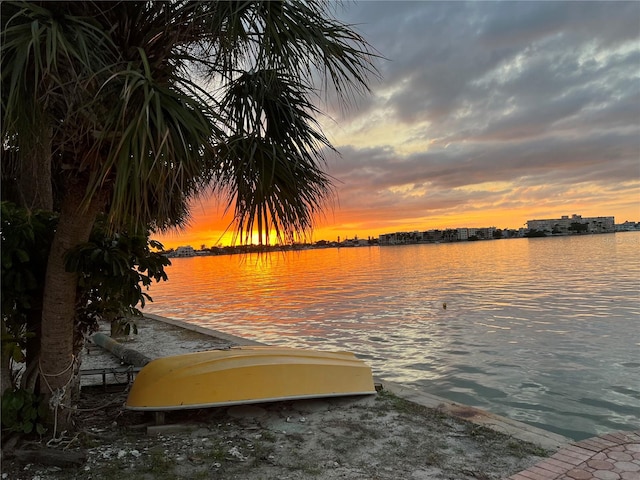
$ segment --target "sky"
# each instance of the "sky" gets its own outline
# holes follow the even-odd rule
[[[342,4],[334,13],[337,18],[355,26],[380,56],[375,62],[381,77],[370,79],[371,95],[357,99],[347,110],[330,101],[321,107],[327,115],[319,119],[324,131],[340,154],[327,156],[326,171],[334,178],[336,194],[314,226],[311,241],[376,237],[382,233],[462,227],[521,228],[531,219],[558,218],[563,215],[615,216],[616,222],[640,221],[640,2],[584,2],[576,1],[494,2],[362,1]],[[202,198],[193,203],[191,225],[185,230],[156,237],[167,247],[230,244],[229,219],[214,199]]]

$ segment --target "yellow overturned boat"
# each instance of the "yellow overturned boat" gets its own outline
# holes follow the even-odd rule
[[[262,346],[258,347],[240,347],[227,350],[216,350],[159,358],[148,363],[138,374],[131,388],[126,404],[127,409],[158,411],[188,409],[298,399],[375,394],[375,388],[370,367],[350,352],[328,352],[278,347]]]

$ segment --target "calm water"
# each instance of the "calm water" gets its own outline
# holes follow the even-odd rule
[[[314,250],[258,256],[229,256],[174,259],[169,271],[170,281],[150,289],[155,301],[145,311],[179,319],[272,344],[354,351],[369,362],[377,375],[459,402],[475,406],[577,439],[618,430],[640,429],[640,233],[627,232],[605,235],[387,247],[369,247]]]

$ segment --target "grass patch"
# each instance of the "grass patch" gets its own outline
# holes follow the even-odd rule
[[[508,452],[512,455],[517,458],[525,458],[531,455],[534,455],[540,457],[548,457],[552,453],[537,445],[531,443],[525,442],[521,442],[516,440],[512,440],[508,442],[506,447]]]
[[[254,443],[253,453],[254,457],[253,461],[254,465],[258,465],[265,461],[269,461],[270,455],[273,455],[275,450],[273,444],[269,443],[270,444],[260,441]]]
[[[173,469],[176,463],[174,458],[169,455],[167,455],[163,452],[156,450],[150,452],[149,457],[147,461],[147,471],[154,474],[154,476],[161,475],[168,475]]]
[[[311,475],[315,476],[320,475],[323,471],[323,469],[318,466],[314,465],[306,464],[304,464],[295,469],[307,475]]]
[[[386,390],[382,390],[378,395],[376,400],[384,403],[381,410],[386,412],[393,411],[403,416],[420,417],[426,420],[436,420],[440,421],[450,418],[450,416],[437,410],[410,401],[400,397]]]
[[[120,480],[124,477],[123,474],[123,466],[116,462],[112,462],[100,467],[100,478],[103,480]]]
[[[226,449],[224,443],[217,439],[210,447],[209,451],[207,453],[207,459],[217,462],[221,462],[225,460],[226,454]]]
[[[262,429],[260,435],[261,435],[260,439],[267,442],[272,442],[273,444],[276,440],[276,435],[271,431],[267,429]]]
[[[206,469],[202,469],[195,472],[191,474],[189,478],[192,480],[206,480],[212,478],[211,476],[211,472],[210,471]]]

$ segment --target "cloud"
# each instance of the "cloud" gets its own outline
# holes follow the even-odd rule
[[[378,96],[366,106],[372,108],[383,106],[392,112],[396,120],[409,123],[428,118],[431,122],[453,120],[457,112],[497,93],[497,98],[515,98],[524,103],[537,100],[542,96],[563,92],[566,88],[594,81],[591,77],[595,70],[601,78],[608,67],[601,62],[622,46],[635,43],[637,57],[638,22],[640,7],[632,2],[599,3],[583,2],[476,2],[465,4],[457,2],[361,2],[349,11],[348,19],[359,23],[360,28],[373,45],[389,61],[380,61],[384,81],[377,89]],[[629,74],[628,67],[639,64],[632,54],[627,60],[625,75]],[[366,116],[367,108],[360,108],[357,114]]]
[[[588,183],[613,195],[612,184],[631,181],[637,187],[640,176],[640,3],[629,2],[362,2],[347,11],[346,19],[356,22],[376,49],[389,60],[380,64],[384,82],[375,88],[373,99],[336,122],[342,135],[336,134],[342,159],[331,163],[331,174],[341,181],[339,188],[342,207],[354,208],[365,195],[370,206],[392,212],[394,208],[440,209],[455,205],[467,208],[496,200],[500,193],[486,189],[483,185],[506,184],[503,198],[530,194],[537,185],[539,192],[566,192],[577,184]]]
[[[556,214],[615,215],[640,221],[640,2],[507,1],[499,2],[361,1],[335,8],[338,18],[355,26],[383,58],[374,59],[382,77],[371,81],[372,94],[344,110],[329,96],[322,125],[341,156],[328,155],[328,171],[336,180],[338,199],[321,221],[323,227],[344,233],[379,234],[399,228],[431,228],[454,224],[472,226],[494,224],[519,227],[530,218],[548,218]],[[212,223],[213,215],[201,215]]]

